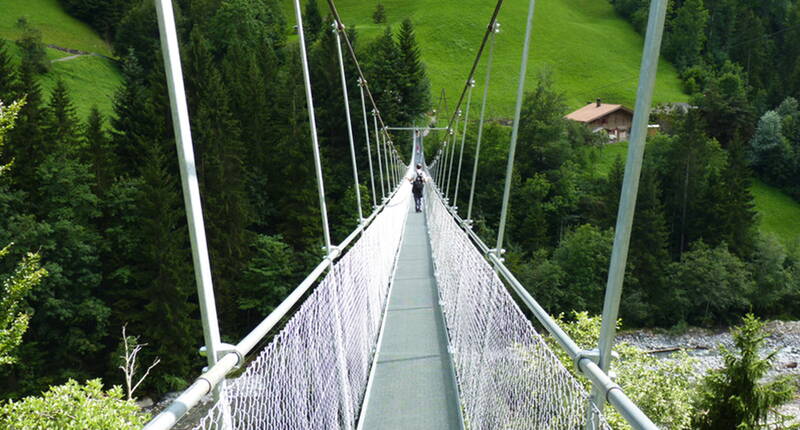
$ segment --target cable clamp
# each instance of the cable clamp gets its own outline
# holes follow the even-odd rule
[[[600,358],[600,354],[599,349],[595,348],[590,350],[582,350],[577,353],[574,359],[574,365],[579,374],[584,372],[581,369],[580,364],[582,360],[587,359],[596,364],[599,365]]]
[[[217,361],[221,360],[225,356],[230,353],[236,354],[237,358],[237,362],[232,370],[236,370],[240,368],[244,363],[244,356],[238,348],[234,345],[227,343],[220,343],[219,348],[217,351]],[[205,345],[198,349],[199,355],[203,357],[207,357],[207,348]],[[208,372],[208,367],[203,368],[203,373]]]
[[[600,353],[598,347],[590,350],[582,350],[577,353],[574,359],[574,364],[576,369],[579,373],[583,373],[580,367],[580,362],[584,359],[588,359],[594,363],[599,366],[600,357]],[[611,353],[612,360],[615,360],[619,359],[619,354],[615,351],[612,350]],[[610,379],[614,380],[617,375],[613,372],[609,371],[607,375],[608,375]]]

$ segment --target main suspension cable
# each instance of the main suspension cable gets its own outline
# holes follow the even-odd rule
[[[453,110],[453,113],[447,127],[451,128],[456,120],[456,117],[463,102],[467,92],[470,87],[485,47],[491,35],[495,30],[495,23],[504,0],[498,0],[489,22],[467,78],[458,100]],[[332,0],[327,1],[332,2]]]

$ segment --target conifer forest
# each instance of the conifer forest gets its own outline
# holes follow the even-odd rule
[[[125,384],[119,356],[129,341],[143,345],[138,359],[144,367],[159,359],[133,397],[156,397],[186,388],[205,365],[197,350],[204,342],[155,8],[152,0],[58,0],[59,6],[110,44],[121,81],[108,110],[95,105],[83,116],[68,84],[61,80],[46,90],[40,82],[51,67],[38,28],[23,21],[19,38],[0,39],[0,300],[0,428],[26,428],[10,422],[10,403],[64,384],[101,379],[106,388]],[[688,102],[655,106],[649,122],[660,127],[647,141],[620,312],[624,329],[683,330],[689,327],[725,329],[745,323],[736,340],[759,327],[755,320],[800,320],[800,237],[780,237],[761,229],[751,184],[764,182],[800,204],[800,7],[795,0],[670,0],[661,59],[675,66]],[[234,343],[267,316],[323,257],[320,211],[294,18],[278,0],[174,0],[220,328],[226,342]],[[574,311],[601,314],[625,163],[624,155],[604,161],[609,137],[563,117],[571,111],[558,74],[544,68],[528,86],[522,109],[507,231],[505,263],[549,314],[575,320]],[[395,126],[441,124],[450,117],[420,55],[425,44],[412,17],[391,26],[394,2],[368,2],[378,35],[366,40],[355,25],[346,28],[385,123]],[[305,0],[303,10],[332,241],[342,241],[359,224],[334,34],[325,1]],[[476,183],[474,230],[489,242],[497,233],[511,127],[508,113],[486,119]],[[364,212],[373,207],[369,176],[356,65],[345,57]],[[644,34],[649,0],[595,0],[610,2],[617,16]],[[467,132],[462,181],[470,182],[478,124],[472,117]],[[726,428],[722,418],[695,418],[670,428]],[[411,151],[409,134],[397,131],[392,137],[406,162]],[[445,133],[432,132],[424,147],[430,161]],[[712,383],[693,405],[715,410]],[[134,408],[118,412],[140,426],[145,422]],[[784,219],[786,225],[800,226],[800,219]],[[90,384],[80,390],[88,391],[105,389]],[[124,400],[121,390],[107,395]]]

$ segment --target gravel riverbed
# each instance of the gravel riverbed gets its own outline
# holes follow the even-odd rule
[[[727,330],[712,330],[693,328],[682,334],[657,333],[651,330],[639,330],[623,332],[617,338],[617,342],[625,342],[648,351],[659,351],[677,348],[685,349],[689,354],[697,359],[696,370],[698,376],[702,376],[710,370],[722,367],[723,363],[718,345],[724,345],[729,349],[733,348],[733,339]],[[778,351],[772,363],[772,368],[768,374],[768,378],[788,374],[800,376],[800,321],[771,321],[765,326],[770,335],[766,341],[765,354],[772,351]],[[800,396],[796,395],[793,401],[781,408],[783,413],[796,417],[800,421]],[[667,359],[669,353],[656,353]]]

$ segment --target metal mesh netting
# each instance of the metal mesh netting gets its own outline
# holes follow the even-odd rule
[[[388,288],[408,209],[410,185],[404,181],[398,192],[347,253],[338,261],[286,325],[259,354],[242,375],[225,383],[220,400],[194,428],[199,429],[315,429],[353,428],[364,396],[387,298]]]
[[[449,213],[436,193],[427,186],[425,207],[435,267],[435,273],[449,337],[451,354],[457,378],[461,402],[467,426],[472,429],[583,429],[587,421],[588,393],[561,363],[524,315],[490,265]],[[610,428],[604,421],[600,420],[600,428]],[[597,408],[591,412],[597,416]]]

